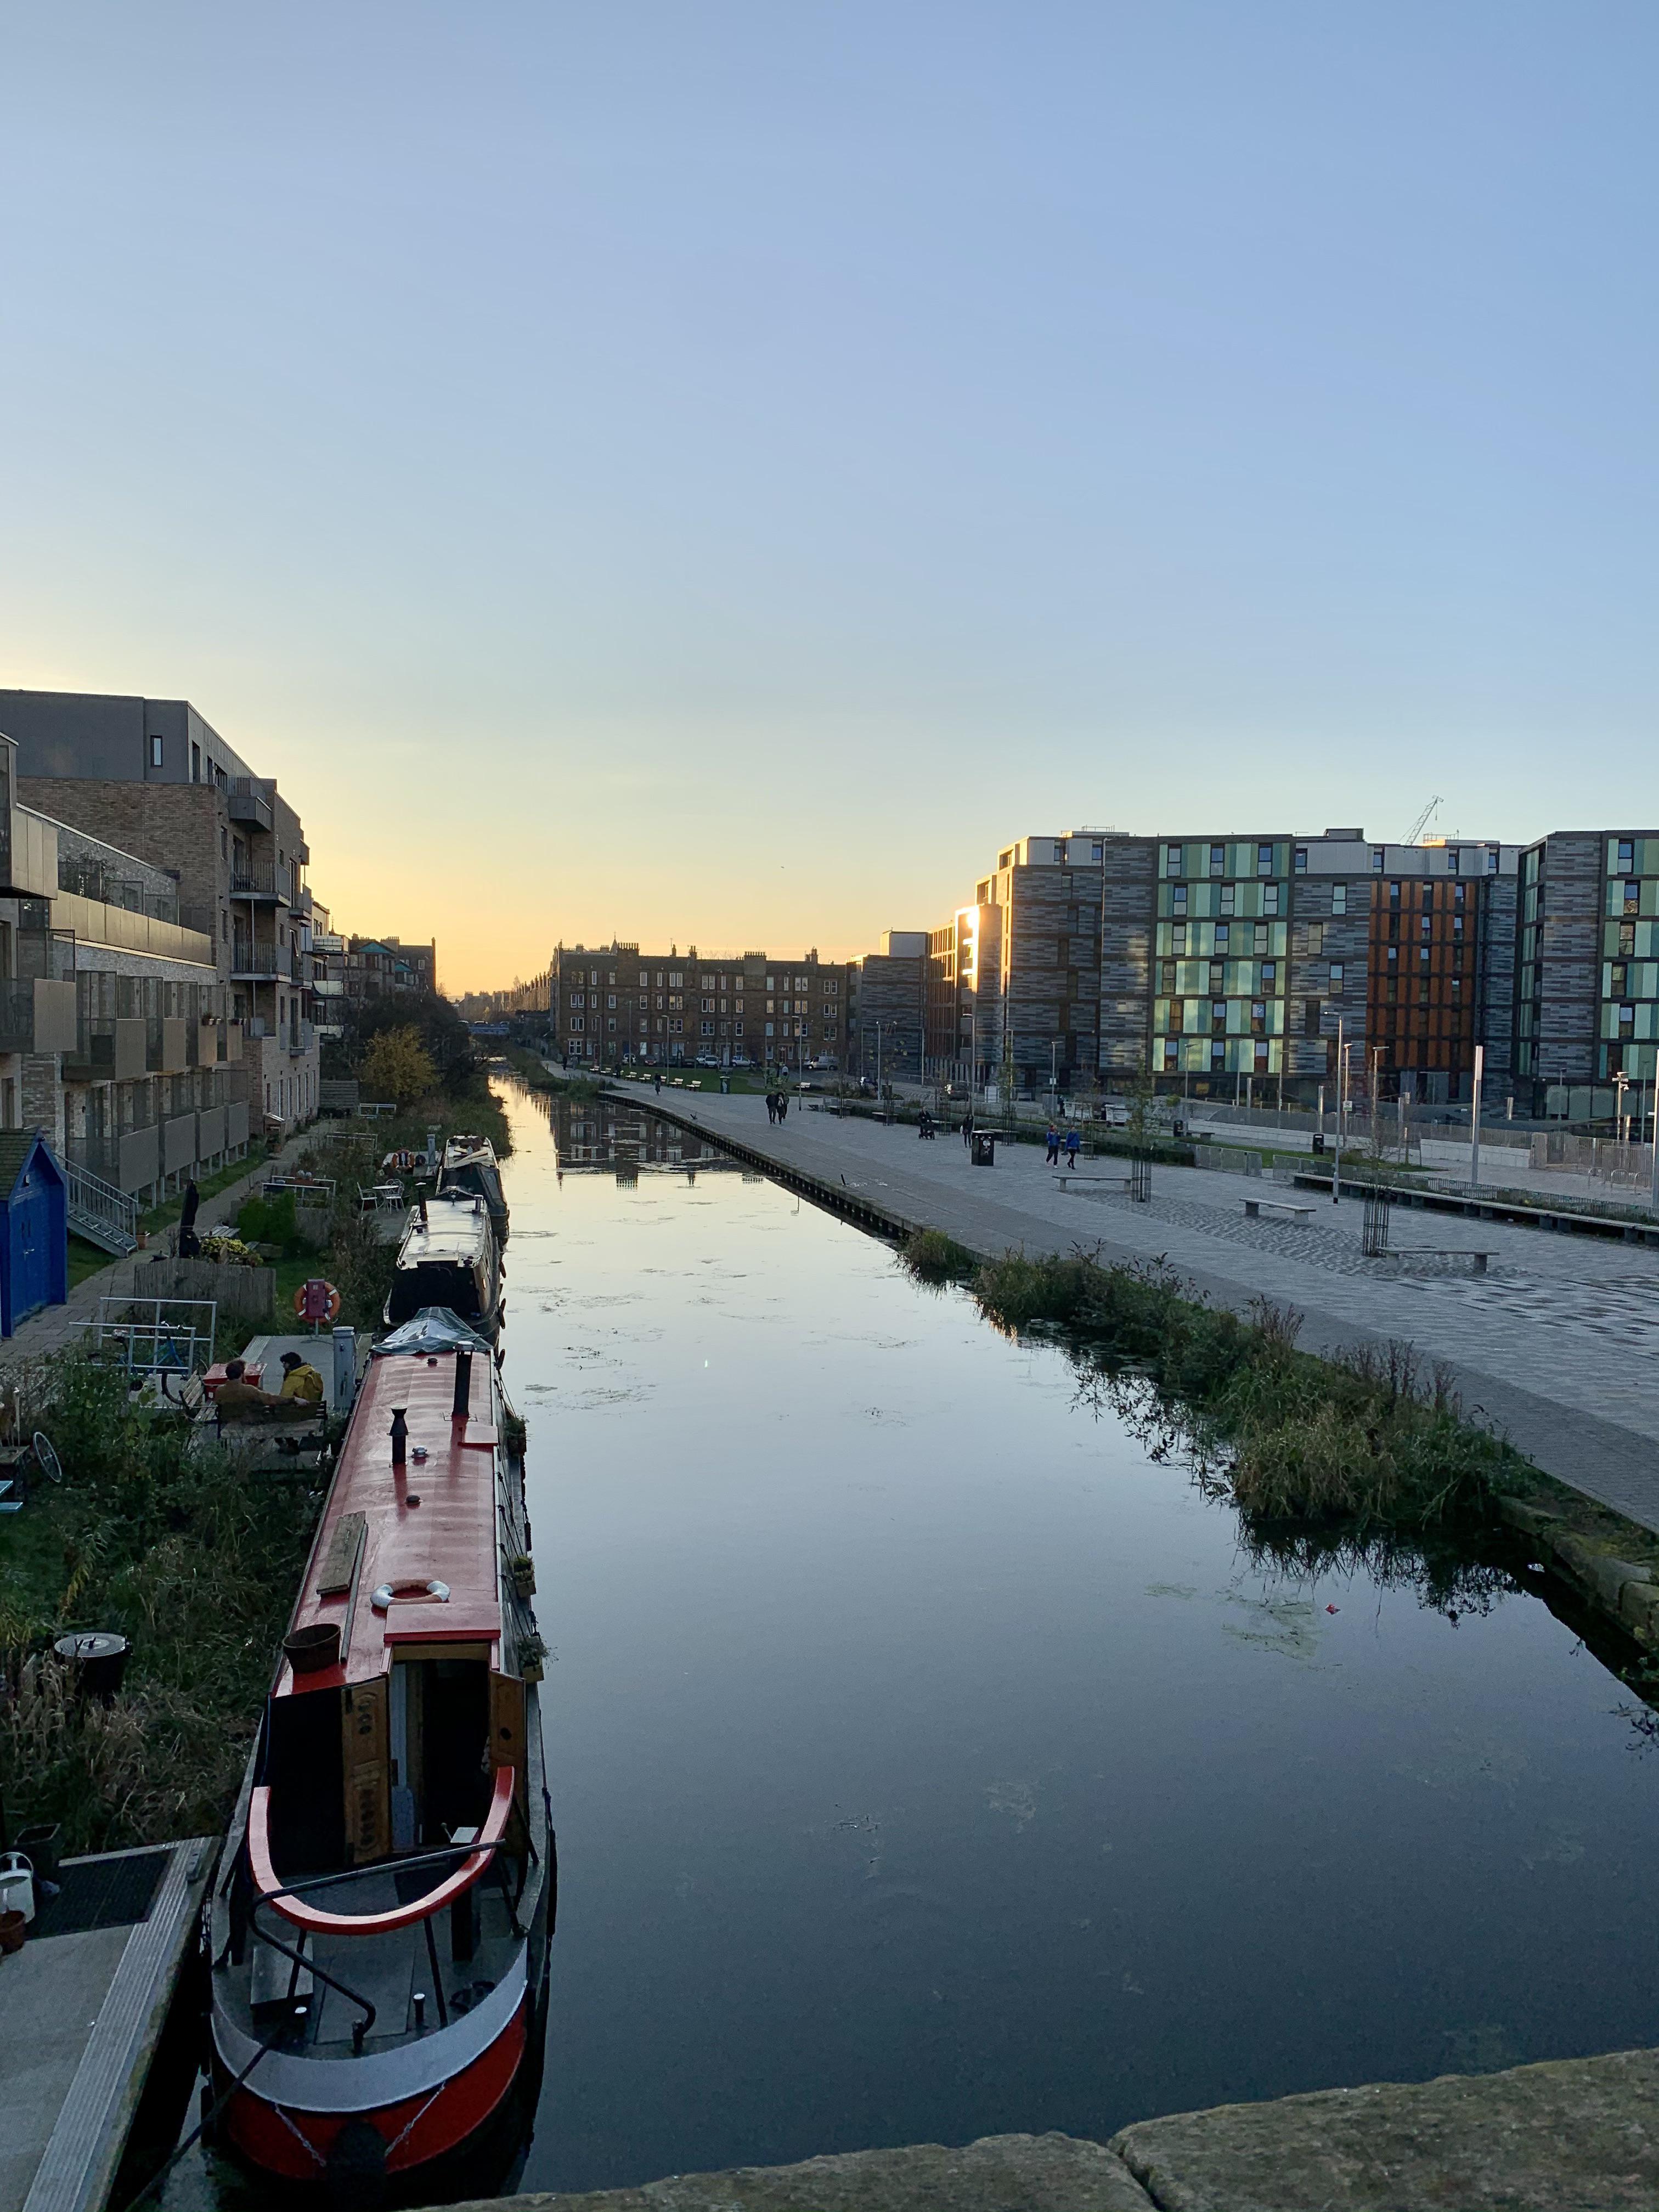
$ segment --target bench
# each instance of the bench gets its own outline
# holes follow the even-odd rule
[[[1132,1179],[1128,1173],[1102,1173],[1065,1170],[1053,1178],[1063,1189],[1073,1183],[1079,1185],[1108,1185],[1118,1188],[1128,1188]]]
[[[1257,1218],[1264,1212],[1279,1214],[1304,1225],[1312,1222],[1314,1209],[1311,1205],[1295,1201],[1255,1198],[1243,1200],[1246,1218]]]
[[[1492,1255],[1486,1251],[1452,1248],[1391,1247],[1379,1257],[1385,1262],[1401,1260],[1428,1259],[1469,1261],[1471,1274],[1486,1274]]]

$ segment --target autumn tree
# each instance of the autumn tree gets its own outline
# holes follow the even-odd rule
[[[357,1071],[363,1097],[374,1102],[392,1101],[403,1110],[437,1090],[439,1073],[416,1027],[410,1025],[384,1030],[371,1041]]]

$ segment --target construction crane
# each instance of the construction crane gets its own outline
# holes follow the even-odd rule
[[[1416,818],[1402,842],[1407,846],[1416,843],[1435,812],[1443,802],[1441,795],[1434,794]]]

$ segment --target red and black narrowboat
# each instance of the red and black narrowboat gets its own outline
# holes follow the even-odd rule
[[[222,2107],[215,2140],[266,2178],[401,2195],[439,2191],[441,2171],[454,2162],[476,2179],[478,2154],[521,2127],[538,2080],[556,1875],[538,1707],[543,1646],[535,1625],[520,1429],[486,1345],[447,1314],[424,1313],[376,1349],[346,1436],[210,1903],[212,2061]]]

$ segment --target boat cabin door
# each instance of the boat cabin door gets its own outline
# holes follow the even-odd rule
[[[477,1656],[413,1656],[394,1659],[390,1675],[389,1723],[392,1848],[394,1853],[430,1849],[448,1840],[455,1828],[482,1824],[488,1809],[489,1790],[489,1679],[487,1651]]]

